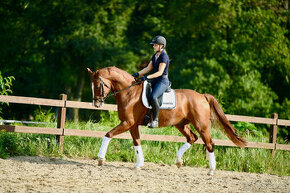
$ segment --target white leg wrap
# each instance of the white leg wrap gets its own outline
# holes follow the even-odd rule
[[[216,164],[214,152],[209,152],[209,167],[211,170],[215,170],[216,168]]]
[[[109,143],[111,139],[112,138],[109,138],[105,136],[103,138],[101,147],[99,151],[98,156],[100,159],[105,159],[105,157]]]
[[[142,148],[141,146],[134,146],[135,152],[137,158],[136,167],[142,167],[144,164],[144,158]]]
[[[182,159],[181,159],[183,155],[187,150],[188,149],[191,147],[191,144],[187,142],[179,149],[179,150],[176,155],[177,155],[177,162],[182,162]]]

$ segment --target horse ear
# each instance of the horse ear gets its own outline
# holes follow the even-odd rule
[[[94,73],[88,68],[87,69],[87,70],[91,77],[92,76],[93,76]]]

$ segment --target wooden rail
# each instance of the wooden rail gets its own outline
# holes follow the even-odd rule
[[[16,103],[21,104],[26,104],[41,105],[59,107],[57,124],[57,128],[44,128],[36,127],[16,126],[0,125],[0,130],[4,129],[7,132],[30,133],[47,134],[56,135],[61,148],[63,144],[64,140],[64,136],[74,136],[97,137],[103,137],[106,133],[105,131],[101,131],[81,130],[65,128],[65,120],[66,108],[76,108],[98,110],[104,110],[117,111],[117,105],[105,104],[99,108],[93,106],[92,103],[84,102],[68,101],[65,94],[60,95],[60,100],[28,97],[10,96],[0,95],[0,102]],[[278,144],[276,143],[277,133],[277,126],[290,126],[290,120],[286,120],[278,119],[278,114],[273,114],[272,118],[251,117],[247,116],[226,115],[230,121],[238,121],[255,123],[264,124],[270,124],[271,126],[269,140],[270,138],[270,143],[248,142],[248,148],[257,148],[272,149],[274,154],[275,149],[282,150],[290,151],[290,145]],[[159,135],[155,135],[141,134],[141,140],[155,141],[178,142],[184,142],[186,141],[185,137],[177,136]],[[237,146],[229,140],[222,140],[214,139],[215,145],[222,146]],[[114,137],[121,139],[131,139],[131,137],[128,133],[124,133]],[[203,144],[202,140],[199,139],[195,142],[198,144]]]

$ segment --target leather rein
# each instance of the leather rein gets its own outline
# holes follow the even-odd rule
[[[125,88],[118,91],[112,91],[110,87],[105,83],[101,77],[99,77],[100,82],[100,86],[98,87],[96,87],[96,89],[100,89],[101,95],[100,97],[94,97],[93,100],[95,100],[101,103],[103,103],[108,97],[115,96],[119,93],[120,93],[128,89],[141,83],[143,81],[140,81],[136,82],[129,86]],[[112,93],[108,95],[105,96],[104,90],[104,86],[108,88]]]

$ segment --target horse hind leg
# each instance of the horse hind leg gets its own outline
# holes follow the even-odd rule
[[[214,143],[211,138],[210,133],[210,123],[209,125],[202,127],[200,128],[202,129],[197,128],[197,130],[199,133],[203,141],[204,142],[208,152],[209,152],[209,170],[208,175],[213,175],[216,168],[216,163],[214,153]]]
[[[176,128],[186,137],[187,141],[179,150],[176,155],[177,157],[177,159],[176,164],[179,169],[182,165],[182,157],[186,150],[190,148],[193,143],[198,139],[197,135],[193,133],[193,131],[191,129],[189,124],[186,124],[186,125],[179,126],[181,125],[176,125]]]

